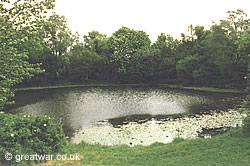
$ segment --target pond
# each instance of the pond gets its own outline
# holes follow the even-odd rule
[[[124,144],[135,145],[140,144],[147,145],[157,141],[166,143],[172,141],[175,137],[192,138],[207,134],[205,131],[220,129],[219,132],[226,130],[231,127],[235,127],[242,124],[242,119],[245,115],[240,113],[228,110],[239,104],[242,98],[242,94],[212,93],[188,90],[171,89],[162,87],[152,86],[111,86],[109,87],[86,87],[70,88],[50,89],[23,91],[17,92],[15,98],[16,104],[7,108],[9,113],[19,113],[36,115],[39,114],[45,114],[62,123],[66,134],[71,138],[72,142],[79,142],[83,140],[90,143],[98,143],[110,145],[119,144]]]

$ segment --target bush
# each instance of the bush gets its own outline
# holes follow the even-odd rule
[[[245,135],[250,136],[250,113],[243,121],[243,132]]]
[[[63,148],[66,143],[67,143],[65,135],[61,126],[55,123],[47,116],[40,116],[42,115],[37,116],[23,115],[14,115],[8,114],[1,112],[0,115],[0,163],[7,164],[12,164],[16,162],[12,159],[14,161],[9,161],[5,160],[5,154],[10,152],[13,156],[18,155],[26,155],[33,154],[31,155],[39,154],[44,155],[61,152]],[[25,162],[24,160],[20,162]]]

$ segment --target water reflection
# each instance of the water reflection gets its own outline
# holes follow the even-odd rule
[[[221,109],[228,108],[239,102],[239,98],[236,96],[229,96],[214,94],[200,93],[188,91],[184,91],[169,89],[163,89],[156,87],[149,87],[94,87],[72,88],[42,90],[18,92],[15,97],[16,105],[8,108],[10,113],[22,113],[35,115],[40,114],[45,114],[54,118],[62,123],[67,135],[71,136],[76,130],[93,127],[97,121],[109,120],[109,123],[116,125],[124,124],[130,120],[146,121],[158,116],[180,115],[185,114],[206,111],[213,109]]]

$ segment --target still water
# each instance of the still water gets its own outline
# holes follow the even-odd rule
[[[109,134],[111,129],[119,128],[120,132],[123,127],[131,124],[143,126],[142,124],[150,123],[154,121],[158,122],[169,117],[183,117],[192,114],[200,115],[204,112],[208,112],[212,110],[227,110],[239,104],[242,95],[217,93],[197,92],[198,91],[170,89],[160,87],[144,86],[116,86],[112,87],[92,87],[70,88],[35,90],[17,92],[15,98],[16,104],[8,108],[8,112],[13,113],[20,113],[36,115],[39,114],[45,114],[61,122],[67,135],[75,140],[77,134],[79,138],[79,131],[84,130],[88,130],[87,132],[92,133],[90,132],[98,133],[97,130],[104,131],[108,127],[112,128],[107,131]],[[90,130],[98,127],[100,127],[96,130]],[[94,135],[90,137],[95,137]]]

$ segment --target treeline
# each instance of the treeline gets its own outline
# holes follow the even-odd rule
[[[8,101],[8,97],[13,96],[10,88],[21,83],[24,85],[52,84],[59,81],[67,82],[80,83],[92,81],[96,81],[116,83],[164,83],[222,87],[246,87],[246,81],[248,58],[250,51],[250,40],[249,19],[246,13],[239,9],[235,11],[228,11],[228,17],[218,23],[213,23],[209,29],[206,29],[202,26],[193,27],[191,24],[188,28],[190,34],[181,34],[181,39],[175,39],[169,35],[160,34],[155,42],[151,43],[149,37],[145,32],[122,27],[115,32],[109,37],[99,32],[95,31],[90,32],[82,37],[78,34],[73,32],[68,28],[66,18],[55,13],[49,16],[46,15],[47,11],[54,8],[55,0],[40,1],[36,0],[24,1],[17,0],[15,1],[1,0],[0,6],[0,107]]]
[[[95,31],[90,32],[82,38],[78,35],[71,32],[67,26],[65,17],[54,14],[42,22],[36,30],[32,32],[32,36],[28,36],[27,40],[23,42],[22,49],[28,50],[29,62],[33,64],[38,63],[42,63],[41,68],[46,71],[32,80],[33,84],[37,82],[52,83],[56,81],[87,82],[92,80],[101,81],[131,83],[174,83],[192,85],[199,85],[221,87],[244,87],[246,83],[245,77],[247,73],[247,57],[250,52],[249,43],[250,38],[249,23],[246,13],[239,9],[236,11],[229,11],[226,19],[212,25],[208,31],[202,26],[193,27],[191,24],[188,28],[190,34],[181,34],[181,40],[175,39],[169,35],[160,34],[155,42],[151,43],[148,35],[144,32],[123,27],[116,31],[109,37],[99,32]]]

